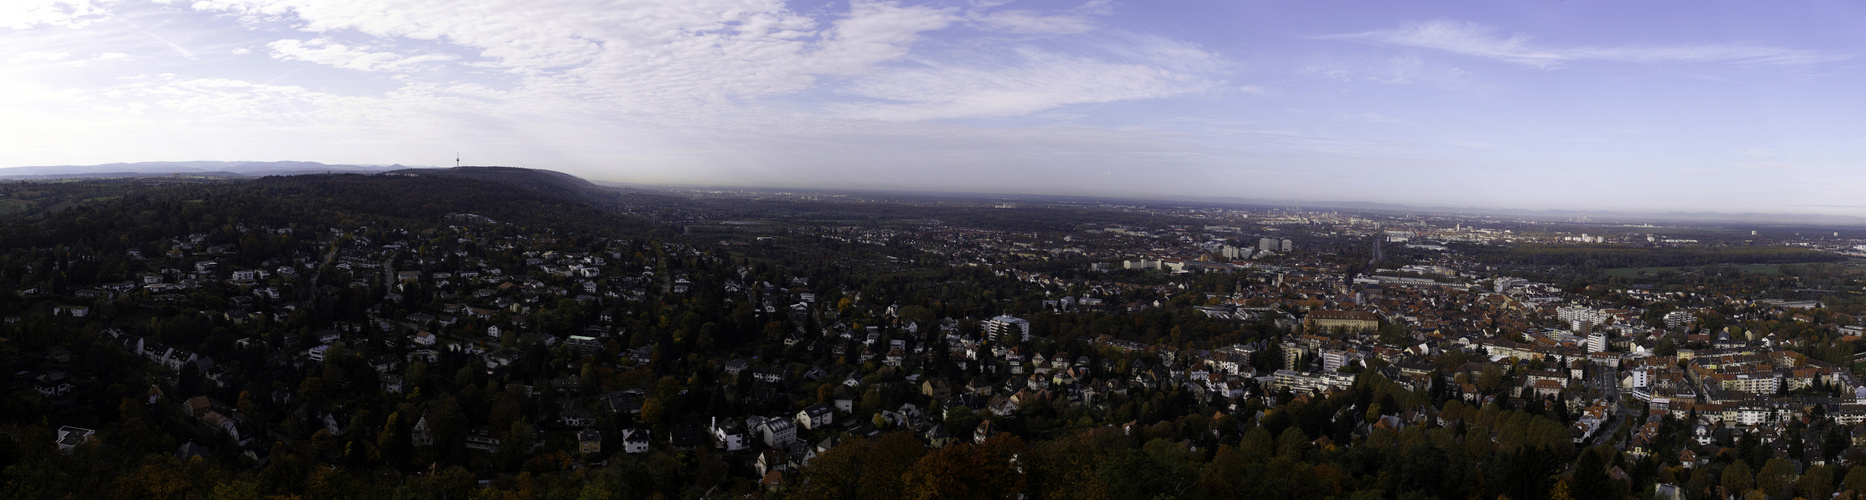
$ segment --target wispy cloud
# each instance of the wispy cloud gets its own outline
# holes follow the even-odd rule
[[[1478,23],[1447,20],[1407,22],[1396,28],[1316,37],[1323,39],[1349,40],[1382,45],[1427,49],[1545,69],[1559,68],[1571,62],[1586,61],[1657,64],[1714,63],[1749,65],[1804,65],[1849,59],[1853,54],[1741,44],[1633,45],[1560,47],[1537,44],[1529,35],[1520,33],[1504,35],[1495,27]]]
[[[1089,32],[1101,27],[1096,18],[1112,13],[1112,2],[1108,0],[1093,0],[1075,8],[1051,13],[1022,9],[990,9],[1000,4],[987,4],[967,12],[965,18],[969,23],[984,29],[1014,34],[1037,35],[1063,35]]]
[[[110,12],[104,6],[104,2],[95,2],[91,0],[7,0],[0,3],[0,27],[15,29],[27,29],[41,25],[71,28],[81,28],[92,23],[103,20]]]
[[[10,59],[15,62],[43,62],[58,61],[66,59],[71,55],[67,52],[50,52],[31,50],[17,54]]]
[[[372,52],[366,47],[353,47],[321,38],[307,41],[292,39],[279,40],[266,45],[272,49],[271,55],[278,59],[292,61],[303,61],[359,71],[394,71],[407,69],[422,63],[453,60],[455,56],[440,54],[430,54],[406,56],[388,52]]]
[[[1112,62],[1023,48],[988,65],[976,64],[941,65],[899,70],[856,81],[842,90],[846,94],[879,101],[838,104],[832,108],[847,116],[893,121],[961,118],[1017,116],[1068,105],[1158,98],[1210,89],[1215,83],[1196,73],[1161,68],[1174,63]]]
[[[1474,80],[1469,72],[1459,67],[1409,54],[1398,54],[1387,56],[1353,56],[1345,57],[1327,56],[1315,57],[1300,65],[1294,72],[1299,75],[1345,82],[1362,81],[1398,85],[1425,85],[1453,90],[1480,91],[1489,90],[1485,85]]]
[[[1361,122],[1372,124],[1397,125],[1416,125],[1414,121],[1389,116],[1376,112],[1364,112],[1358,113],[1337,115],[1339,119]]]

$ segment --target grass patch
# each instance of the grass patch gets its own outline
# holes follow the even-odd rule
[[[9,215],[28,211],[34,204],[29,201],[14,199],[0,198],[0,215]]]

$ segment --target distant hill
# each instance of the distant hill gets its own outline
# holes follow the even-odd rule
[[[231,191],[260,192],[280,204],[424,220],[436,220],[449,213],[472,213],[507,222],[524,223],[549,223],[563,227],[590,230],[582,223],[591,222],[642,224],[647,221],[623,214],[607,213],[591,203],[592,197],[576,187],[588,183],[574,177],[549,171],[514,168],[492,171],[475,170],[463,173],[455,169],[403,170],[374,175],[314,175],[278,176],[228,184]]]
[[[0,179],[48,179],[142,177],[175,175],[217,177],[257,177],[261,176],[336,173],[372,173],[408,169],[405,165],[370,165],[326,164],[315,162],[289,161],[179,161],[175,162],[141,162],[88,165],[39,166],[0,168]]]
[[[601,187],[579,177],[560,172],[538,169],[497,166],[471,166],[469,167],[402,169],[384,172],[385,175],[450,178],[491,182],[526,188],[548,193],[580,195],[585,195]]]
[[[94,179],[21,185],[12,182],[0,208],[0,240],[19,248],[77,245],[91,247],[107,246],[115,235],[214,231],[231,222],[264,224],[276,227],[333,227],[348,222],[380,227],[425,226],[449,220],[448,214],[466,213],[486,217],[499,224],[554,228],[574,237],[637,237],[665,230],[650,220],[598,206],[590,194],[562,192],[551,183],[574,187],[578,183],[538,171],[512,169],[491,180],[454,175],[310,174],[305,175],[173,180],[151,177]]]

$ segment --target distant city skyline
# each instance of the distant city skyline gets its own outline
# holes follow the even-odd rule
[[[599,1],[595,0],[13,0],[0,4],[0,143],[0,167],[201,160],[433,165],[507,165],[549,169],[615,183],[950,191],[1129,197],[1226,197],[1533,209],[1803,213],[1866,216],[1866,124],[1861,50],[1866,44],[1866,6],[1839,2],[1168,2],[791,2],[756,0]]]

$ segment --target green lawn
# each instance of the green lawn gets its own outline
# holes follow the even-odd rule
[[[0,215],[6,215],[23,212],[29,209],[32,205],[30,201],[6,198],[0,198]]]

